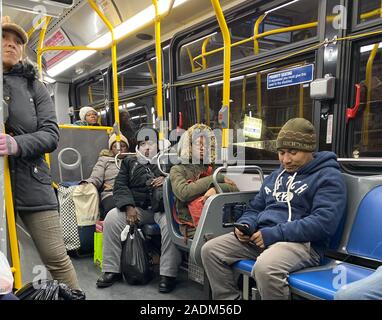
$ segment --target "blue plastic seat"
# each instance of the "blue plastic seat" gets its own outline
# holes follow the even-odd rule
[[[238,261],[232,265],[233,268],[240,273],[246,274],[250,276],[256,261],[254,260],[240,260],[242,261]]]
[[[337,285],[340,285],[339,280],[341,276],[340,272],[345,272],[345,279],[347,284],[360,280],[372,274],[374,270],[346,263],[340,263],[331,267],[325,266],[323,267],[313,268],[309,271],[299,272],[291,274],[288,279],[289,285],[294,289],[294,293],[298,294],[307,298],[330,300],[333,300],[335,292],[339,289]]]
[[[378,186],[369,191],[362,200],[358,208],[356,216],[354,220],[346,247],[346,252],[350,255],[382,261],[382,217],[381,213],[382,199],[382,186]],[[332,262],[327,265],[316,268],[309,268],[299,272],[290,275],[288,280],[291,288],[294,293],[310,298],[323,299],[333,299],[335,292],[340,288],[333,288],[336,281],[335,277],[339,276],[334,267],[346,273],[346,282],[350,283],[364,278],[371,274],[374,270],[346,263],[342,263],[337,266]]]

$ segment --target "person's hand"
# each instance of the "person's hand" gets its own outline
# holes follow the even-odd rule
[[[130,225],[134,224],[138,222],[138,214],[137,209],[131,206],[127,206],[126,211],[126,215],[127,223]]]
[[[215,188],[211,188],[204,194],[203,199],[203,203],[211,196],[216,194],[217,193]]]
[[[236,183],[232,180],[228,178],[225,176],[224,177],[224,183],[231,185],[231,186],[236,187]]]
[[[235,228],[234,231],[239,241],[243,243],[247,243],[249,242],[251,237],[243,234],[239,229]]]
[[[263,249],[265,248],[265,247],[262,236],[261,231],[259,231],[255,232],[250,238],[250,241],[254,242],[257,246]]]
[[[165,179],[165,177],[164,176],[160,176],[158,177],[153,179],[151,183],[152,186],[156,188],[162,186]]]
[[[18,151],[18,145],[16,141],[12,136],[8,135],[9,134],[0,133],[0,156],[11,155],[16,155]]]

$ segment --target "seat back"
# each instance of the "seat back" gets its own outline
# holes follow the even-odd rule
[[[166,177],[163,186],[163,196],[165,213],[170,235],[172,240],[177,247],[185,251],[189,251],[191,247],[192,239],[185,239],[183,235],[180,233],[178,224],[173,217],[173,210],[176,210],[175,205],[175,195],[173,194],[170,179],[169,177]]]
[[[202,267],[201,254],[201,249],[207,239],[225,234],[233,231],[233,228],[223,228],[223,206],[228,203],[243,202],[248,204],[250,200],[252,200],[258,191],[253,191],[249,192],[234,192],[217,194],[208,198],[204,205],[202,213],[191,246],[190,257],[192,261]]]
[[[382,185],[374,188],[368,192],[361,202],[358,209],[357,215],[354,221],[347,246],[347,250],[350,254],[364,257],[376,260],[382,260]]]
[[[347,187],[347,192],[348,196],[347,201],[347,212],[341,239],[338,251],[346,254],[349,253],[353,253],[348,249],[350,244],[350,250],[355,247],[357,242],[361,240],[365,235],[362,233],[368,233],[368,231],[362,223],[366,221],[369,225],[372,223],[376,223],[377,221],[372,222],[370,219],[375,219],[371,212],[365,212],[366,204],[372,199],[377,200],[373,196],[374,192],[369,198],[368,195],[375,187],[382,185],[382,176],[380,175],[363,177],[355,176],[347,174],[343,174]],[[379,203],[382,207],[382,198]],[[371,217],[368,217],[370,213]]]

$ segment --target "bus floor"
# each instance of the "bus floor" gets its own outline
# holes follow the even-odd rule
[[[171,293],[165,294],[158,294],[159,275],[156,271],[155,276],[147,285],[141,286],[132,286],[124,282],[117,282],[111,287],[100,289],[96,287],[96,281],[101,274],[100,268],[94,265],[92,256],[89,257],[71,258],[79,280],[80,286],[84,291],[88,300],[184,300],[192,300],[203,299],[203,286],[188,279],[187,272],[181,269],[178,276],[176,288]],[[22,276],[23,284],[31,282],[40,275],[44,275],[45,269],[32,240],[30,236],[18,220],[17,229],[21,260]],[[49,272],[44,278],[51,278]]]

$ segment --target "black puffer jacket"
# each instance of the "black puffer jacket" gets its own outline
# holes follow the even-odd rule
[[[130,157],[124,159],[114,184],[113,195],[114,200],[118,209],[124,211],[127,205],[139,207],[145,209],[151,205],[152,186],[150,184],[152,179],[161,175],[157,165],[147,164],[142,164],[138,162],[136,157]]]
[[[59,138],[59,131],[53,102],[45,86],[37,79],[35,70],[32,65],[19,63],[8,72],[3,72],[4,88],[3,97],[8,105],[8,118],[6,122],[6,131],[14,137],[20,150],[19,156],[10,156],[10,162],[12,182],[12,188],[16,209],[22,211],[40,211],[57,209],[57,199],[51,184],[51,178],[48,167],[44,158],[46,153],[50,153],[56,149]]]

